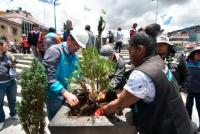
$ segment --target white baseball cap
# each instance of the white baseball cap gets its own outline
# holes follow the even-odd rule
[[[170,42],[168,37],[163,35],[160,36],[158,36],[157,39],[157,44],[161,43],[165,43],[171,46],[173,46],[175,45]]]
[[[81,48],[86,48],[86,44],[88,43],[89,37],[88,33],[84,30],[71,30],[70,33],[74,39],[75,39],[79,46],[83,47]]]

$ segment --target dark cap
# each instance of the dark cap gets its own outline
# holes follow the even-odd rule
[[[188,56],[188,59],[193,59],[194,54],[196,51],[200,51],[200,46],[196,46],[198,47],[194,47]]]
[[[112,46],[110,45],[106,45],[102,46],[102,47],[100,51],[100,53],[102,56],[109,57],[110,56],[115,52]]]
[[[51,27],[50,27],[48,31],[50,32],[54,32],[55,33],[56,32],[55,28]]]

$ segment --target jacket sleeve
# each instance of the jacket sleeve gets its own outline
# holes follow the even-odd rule
[[[65,31],[64,30],[62,41],[64,41],[62,42],[67,41],[67,37],[65,36],[67,36],[67,32]]]
[[[189,85],[189,81],[190,77],[189,71],[187,67],[186,62],[183,56],[180,56],[179,63],[180,67],[179,65],[179,73],[182,85],[181,84],[182,88],[183,88],[187,90],[188,90]]]
[[[32,42],[31,35],[31,31],[28,35],[28,42],[30,46],[31,44],[31,40]]]
[[[114,80],[114,85],[113,89],[119,89],[123,87],[121,87],[123,75],[125,71],[125,63],[123,61],[119,61],[118,66],[117,64],[116,70],[114,74],[114,76],[112,80],[113,82]]]
[[[48,79],[48,90],[51,90],[57,94],[59,94],[64,87],[63,86],[56,78],[56,72],[59,62],[60,54],[61,54],[59,50],[60,49],[58,49],[54,47],[50,47],[45,53],[44,60],[43,62],[45,67]]]

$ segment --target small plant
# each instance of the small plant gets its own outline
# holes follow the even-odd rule
[[[74,115],[90,115],[99,107],[100,103],[100,95],[104,92],[106,92],[111,89],[109,76],[113,74],[114,70],[114,67],[112,61],[108,60],[106,60],[100,56],[95,48],[87,48],[83,50],[82,55],[78,63],[79,69],[79,70],[73,73],[73,78],[69,80],[71,83],[75,83],[81,86],[80,92],[78,96],[80,101],[80,106],[78,106],[74,109],[73,109],[71,114]]]
[[[46,115],[44,110],[45,96],[45,90],[47,86],[47,79],[43,65],[36,59],[34,59],[30,68],[26,68],[22,73],[20,78],[21,92],[22,98],[21,102],[17,102],[17,111],[24,130],[27,134],[44,134],[45,132],[45,117]]]

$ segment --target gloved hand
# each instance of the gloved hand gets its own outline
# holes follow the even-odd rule
[[[97,109],[94,114],[96,116],[101,116],[105,115],[104,111],[102,107],[101,107]]]

